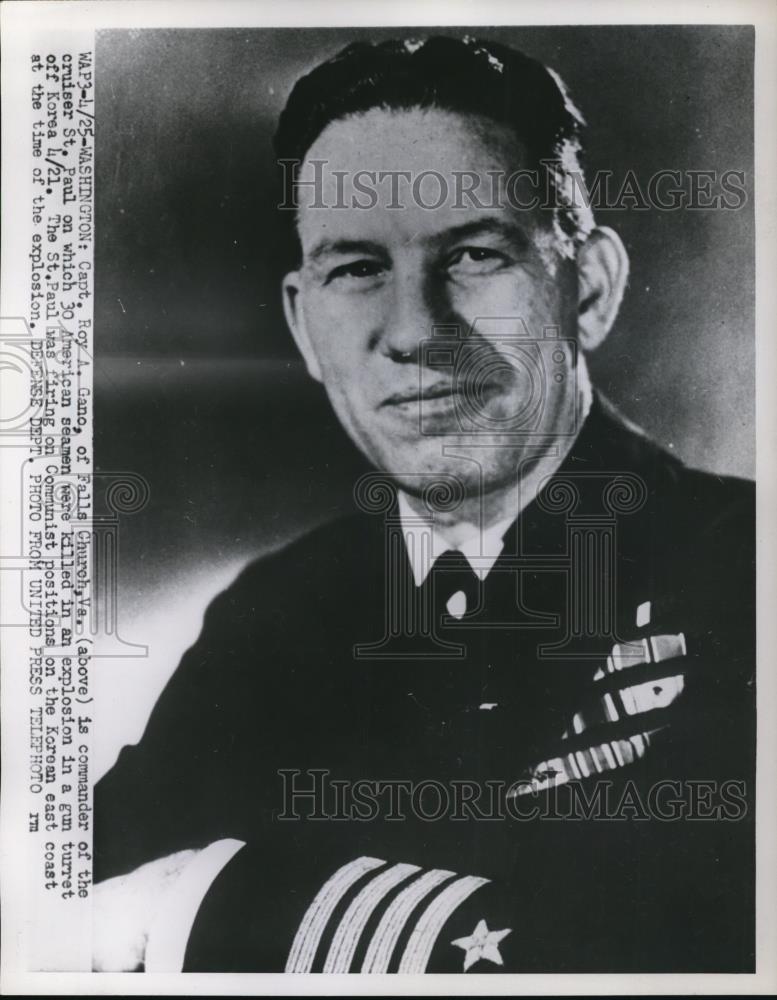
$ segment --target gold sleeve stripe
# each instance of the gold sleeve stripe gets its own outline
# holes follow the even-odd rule
[[[401,892],[392,902],[383,915],[371,940],[361,969],[362,973],[383,974],[387,972],[390,961],[400,935],[408,919],[415,908],[429,893],[457,873],[451,871],[432,869]]]
[[[377,875],[364,886],[350,903],[336,930],[322,971],[328,974],[348,972],[360,937],[368,920],[376,908],[389,892],[403,881],[421,870],[418,866],[401,862]]]
[[[303,973],[310,972],[323,932],[337,905],[353,884],[368,872],[384,865],[385,860],[364,856],[353,860],[336,871],[320,890],[303,917],[294,939],[286,964],[285,973]]]
[[[425,972],[436,941],[444,925],[451,915],[471,894],[491,880],[485,878],[472,876],[464,876],[445,888],[427,907],[421,915],[410,937],[400,962],[398,971],[400,974]]]

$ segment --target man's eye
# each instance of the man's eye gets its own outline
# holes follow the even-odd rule
[[[490,248],[482,247],[463,247],[456,251],[448,261],[447,270],[455,274],[472,275],[489,274],[509,265],[510,260],[506,254]]]
[[[361,259],[337,266],[327,275],[327,284],[333,280],[345,278],[362,279],[366,279],[378,276],[383,273],[384,267],[380,262],[366,259]]]

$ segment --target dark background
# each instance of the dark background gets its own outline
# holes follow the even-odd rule
[[[169,615],[168,627],[196,634],[202,604],[242,562],[313,524],[351,509],[350,490],[360,461],[331,416],[321,391],[305,377],[281,316],[271,137],[278,114],[296,77],[353,39],[438,34],[432,29],[208,30],[103,31],[97,44],[96,434],[96,463],[103,471],[140,473],[150,482],[149,505],[121,522],[120,609],[126,620],[148,624],[136,635],[146,643],[154,616]],[[634,170],[644,186],[657,170],[744,170],[749,201],[740,211],[622,211],[602,213],[598,220],[618,228],[632,259],[632,276],[620,320],[591,365],[594,380],[626,414],[694,466],[751,476],[754,462],[753,216],[752,211],[752,29],[745,27],[588,27],[442,29],[442,33],[469,33],[515,45],[557,69],[589,122],[589,169]]]

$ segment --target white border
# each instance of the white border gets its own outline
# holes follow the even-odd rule
[[[317,27],[494,26],[614,24],[754,24],[765,28],[775,20],[774,5],[768,0],[635,0],[626,5],[620,0],[472,0],[295,0],[269,0],[3,0],[6,29],[37,21],[53,28],[72,26],[77,19],[95,30],[110,28],[286,27]]]
[[[2,993],[151,995],[156,994],[270,995],[306,993],[320,995],[384,995],[401,992],[418,995],[631,994],[767,994],[777,991],[777,788],[774,772],[777,745],[777,678],[769,653],[777,647],[776,533],[772,514],[777,508],[777,481],[774,458],[777,454],[777,292],[775,250],[777,227],[777,152],[774,125],[777,120],[777,6],[769,0],[703,2],[699,0],[639,0],[625,4],[620,0],[489,0],[477,3],[419,0],[287,0],[282,4],[263,2],[155,2],[151,0],[87,2],[23,2],[8,0],[2,6],[4,120],[2,149],[8,156],[14,147],[14,108],[7,95],[12,91],[13,51],[41,23],[49,30],[77,25],[84,28],[381,26],[627,24],[752,24],[756,26],[756,125],[755,214],[756,220],[757,464],[759,529],[758,600],[759,618],[757,840],[758,888],[757,974],[753,975],[631,975],[611,974],[395,977],[391,976],[166,975],[20,973],[9,968],[8,947],[3,948]],[[4,854],[2,874],[4,893],[15,889],[10,861]],[[10,211],[3,215],[3,246],[10,246]],[[9,175],[3,170],[4,208],[9,209]],[[7,920],[3,928],[4,945],[9,945]]]

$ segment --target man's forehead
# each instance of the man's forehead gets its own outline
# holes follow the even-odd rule
[[[332,122],[311,147],[299,171],[297,195],[299,233],[306,250],[323,239],[369,239],[386,242],[434,239],[453,229],[479,224],[496,229],[496,224],[531,229],[531,213],[517,209],[515,195],[528,181],[516,181],[515,173],[525,169],[526,159],[519,141],[503,126],[439,109],[413,109],[405,111],[374,109],[367,113]]]
[[[401,109],[385,108],[372,108],[360,113],[354,113],[330,122],[311,146],[307,156],[314,156],[321,151],[346,156],[351,153],[389,161],[399,153],[405,158],[416,156],[423,158],[442,154],[442,159],[452,151],[472,155],[481,147],[493,149],[500,143],[507,141],[518,144],[517,136],[508,126],[476,114],[470,114],[431,106]]]

